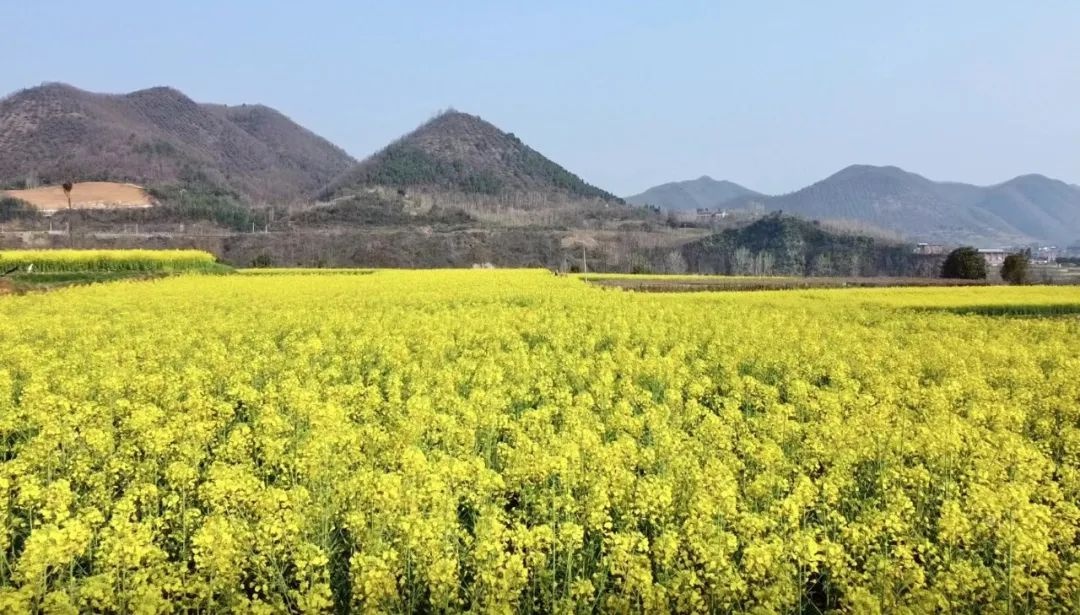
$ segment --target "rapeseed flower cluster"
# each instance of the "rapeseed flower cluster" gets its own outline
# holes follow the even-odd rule
[[[0,300],[0,611],[5,612],[480,612],[1077,612],[1080,608],[1080,352],[1079,288],[876,289],[658,295],[607,290],[537,271],[379,271],[369,275],[188,277],[110,284]]]

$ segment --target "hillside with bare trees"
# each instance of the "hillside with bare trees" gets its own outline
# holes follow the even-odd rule
[[[0,100],[0,188],[33,188],[40,184],[57,184],[67,181],[115,181],[145,185],[194,181],[218,185],[254,202],[282,202],[307,198],[355,162],[347,153],[275,111],[259,105],[226,106],[199,104],[173,88],[157,87],[121,95],[90,93],[65,84],[53,83],[20,91]]]

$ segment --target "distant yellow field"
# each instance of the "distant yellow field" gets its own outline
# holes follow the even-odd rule
[[[273,276],[316,275],[365,275],[373,273],[375,270],[371,269],[351,268],[248,268],[236,270],[241,275]]]
[[[132,184],[109,182],[81,182],[74,184],[72,194],[72,208],[83,209],[131,208],[151,207],[154,203],[152,198],[142,187]],[[67,200],[61,185],[22,190],[7,190],[4,194],[24,201],[43,211],[53,211],[68,208]]]
[[[0,270],[10,267],[42,273],[100,271],[173,271],[206,269],[215,265],[215,257],[209,253],[197,250],[62,250],[0,250]]]

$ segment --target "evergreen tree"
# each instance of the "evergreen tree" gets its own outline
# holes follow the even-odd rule
[[[1003,280],[1010,284],[1026,284],[1029,280],[1029,257],[1025,252],[1007,255],[1000,270],[1000,274]]]
[[[985,260],[974,247],[966,246],[955,249],[949,253],[943,265],[942,272],[942,278],[963,279],[985,279],[987,275],[987,265]]]

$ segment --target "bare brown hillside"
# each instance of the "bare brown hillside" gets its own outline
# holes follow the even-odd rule
[[[190,177],[201,177],[257,201],[283,202],[303,197],[317,190],[355,162],[342,150],[271,109],[259,105],[231,107],[199,104],[175,89],[158,87],[120,95],[91,93],[63,84],[49,84],[16,92],[0,101],[0,184],[9,187],[76,180],[103,180],[149,184],[168,182]]]

